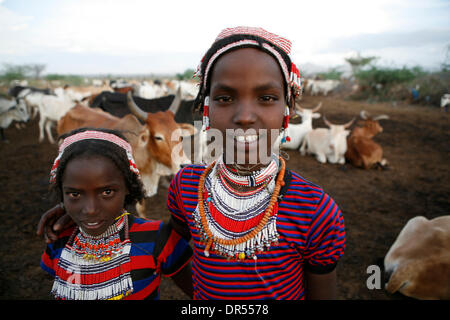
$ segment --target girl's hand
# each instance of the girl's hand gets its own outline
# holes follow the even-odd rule
[[[74,223],[70,216],[66,214],[64,208],[59,204],[49,210],[42,215],[37,227],[37,232],[35,233],[39,236],[44,236],[46,243],[52,243],[58,239],[58,233],[63,230],[69,227]]]

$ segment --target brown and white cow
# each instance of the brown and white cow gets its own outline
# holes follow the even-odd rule
[[[409,297],[420,299],[450,299],[450,215],[442,216],[429,220],[422,216],[418,216],[408,221],[389,250],[384,260],[385,272],[390,276],[385,288],[389,293],[399,292]]]
[[[122,131],[132,146],[133,154],[145,188],[147,198],[156,194],[160,177],[175,174],[185,164],[189,164],[190,160],[183,151],[181,141],[182,137],[194,134],[195,128],[190,124],[180,124],[175,122],[174,115],[180,104],[181,100],[179,95],[173,100],[172,104],[168,110],[152,113],[143,112],[135,103],[130,93],[128,97],[128,105],[133,114],[129,114],[121,118],[116,117],[97,108],[90,108],[79,104],[70,110],[58,123],[58,135],[82,127],[108,128]],[[145,209],[142,202],[137,208],[140,215],[144,216]],[[145,121],[143,126],[136,117]]]
[[[368,113],[364,110],[359,114],[364,121],[358,122],[359,125],[354,128],[347,140],[347,150],[345,154],[346,160],[354,166],[369,169],[377,165],[379,165],[383,167],[387,165],[386,159],[383,159],[383,151],[381,146],[372,139],[376,134],[380,133],[384,130],[379,123],[379,120],[390,118],[386,115],[381,115],[374,117],[370,117]]]

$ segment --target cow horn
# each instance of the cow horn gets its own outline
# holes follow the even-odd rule
[[[367,120],[369,117],[369,115],[367,111],[363,110],[360,112],[360,116],[363,120]]]
[[[138,106],[137,105],[133,99],[131,91],[130,90],[127,94],[127,104],[131,112],[139,119],[143,121],[147,121],[148,115],[148,113],[144,111]]]
[[[355,120],[355,116],[353,119],[348,122],[349,123],[344,124],[344,128],[346,129],[352,125]]]
[[[181,104],[181,86],[180,86],[177,91],[176,95],[170,106],[168,110],[172,112],[175,115],[179,108]]]
[[[318,102],[320,103],[312,110],[313,113],[318,111],[321,107],[322,106],[322,102]]]
[[[327,120],[324,114],[323,119],[324,121],[327,126],[331,127],[332,125],[332,123]]]
[[[389,116],[387,115],[378,115],[380,116],[376,116],[376,117],[372,119],[375,121],[386,119],[389,119]]]

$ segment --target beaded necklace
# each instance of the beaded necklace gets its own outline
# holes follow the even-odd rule
[[[264,201],[264,196],[260,196],[260,201],[250,204],[252,208],[246,212],[234,207],[235,211],[228,209],[224,203],[217,200],[218,187],[210,186],[207,178],[210,171],[212,176],[211,180],[214,181],[217,171],[215,162],[208,166],[200,177],[198,191],[198,205],[194,213],[194,218],[203,238],[202,240],[205,244],[204,255],[209,258],[209,251],[214,250],[217,254],[226,256],[229,260],[230,258],[242,260],[246,258],[251,258],[256,259],[256,253],[269,248],[272,243],[276,243],[278,239],[278,234],[276,230],[276,215],[278,207],[277,199],[284,182],[285,164],[284,160],[280,157],[281,168],[276,179],[272,194],[267,197],[268,201]],[[210,194],[206,189],[210,187]],[[236,223],[239,221],[243,223]]]
[[[98,236],[91,236],[78,227],[73,232],[62,252],[56,268],[56,273],[52,291],[56,298],[62,299],[81,300],[122,299],[134,290],[130,273],[131,268],[130,255],[131,243],[129,237],[128,212],[124,212],[104,233]],[[124,240],[120,241],[120,233],[124,229]]]

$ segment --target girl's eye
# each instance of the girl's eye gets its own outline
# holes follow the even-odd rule
[[[67,192],[66,194],[72,199],[76,199],[80,197],[80,193],[78,192]]]
[[[278,97],[271,95],[265,95],[260,98],[260,99],[265,102],[274,102],[278,100]]]
[[[103,196],[107,197],[111,197],[114,193],[114,191],[110,189],[107,189],[103,191],[102,194]]]
[[[219,103],[228,103],[232,101],[232,98],[229,96],[218,96],[214,98],[214,102],[215,101]]]

